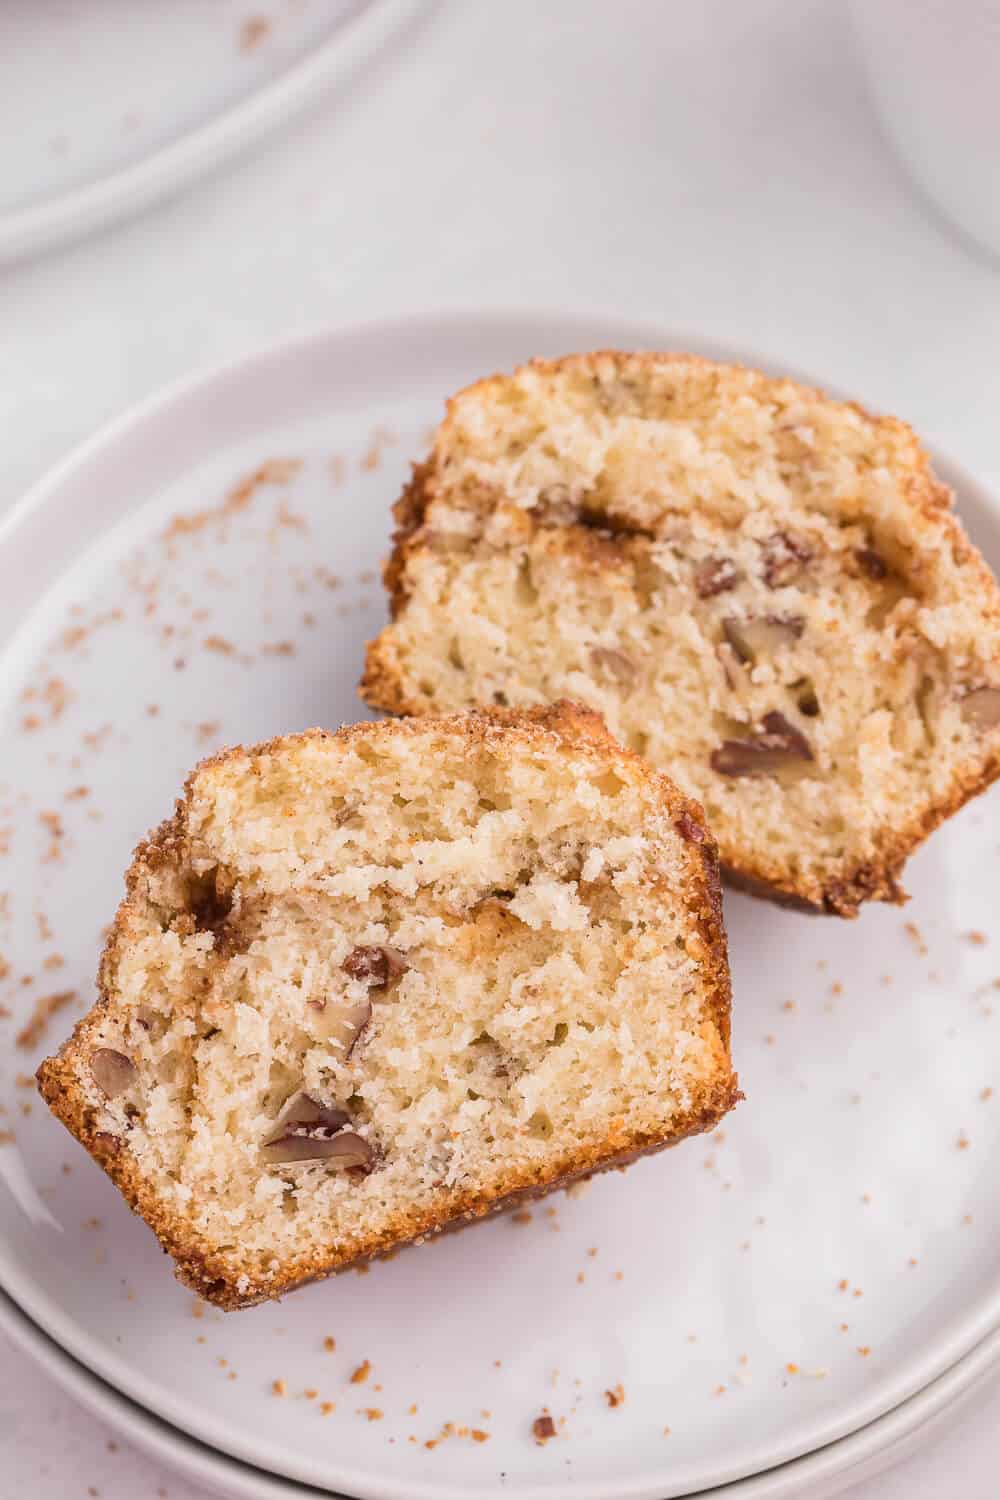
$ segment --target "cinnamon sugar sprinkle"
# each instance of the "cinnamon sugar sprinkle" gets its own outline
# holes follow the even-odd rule
[[[44,1037],[51,1017],[66,1006],[77,999],[77,992],[72,989],[40,997],[36,1002],[30,1019],[16,1035],[16,1045],[23,1049],[31,1049]]]
[[[213,523],[226,520],[245,510],[261,487],[289,485],[302,469],[302,460],[276,458],[266,461],[241,479],[229,492],[221,505],[196,512],[174,516],[162,535],[162,539],[169,542],[180,536],[199,532]]]

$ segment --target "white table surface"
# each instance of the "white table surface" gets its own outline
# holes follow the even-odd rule
[[[657,321],[683,346],[686,334],[769,351],[910,420],[923,434],[1000,489],[1000,271],[968,252],[915,197],[879,132],[853,53],[844,10],[817,0],[705,0],[687,7],[650,0],[444,0],[349,89],[250,160],[140,219],[73,248],[0,274],[0,509],[96,426],[168,381],[321,324],[451,306],[589,307]],[[193,1491],[113,1439],[0,1338],[0,1500],[99,1495],[105,1500],[201,1500]],[[935,1500],[960,1478],[964,1500],[995,1500],[1000,1437],[1000,1384],[976,1401],[941,1442],[851,1494],[869,1500]]]

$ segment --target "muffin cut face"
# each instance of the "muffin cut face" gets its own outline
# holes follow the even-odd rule
[[[40,1089],[52,1109],[95,1156],[177,1259],[179,1277],[221,1307],[242,1306],[564,1180],[625,1161],[713,1125],[738,1097],[729,1056],[729,986],[714,847],[695,804],[612,741],[595,715],[563,705],[540,712],[359,725],[332,735],[317,731],[219,755],[194,771],[174,817],[138,850],[99,972],[102,997],[62,1050],[39,1069]]]
[[[701,800],[728,872],[759,894],[849,916],[864,899],[903,900],[898,875],[914,845],[1000,772],[1000,594],[987,566],[967,540],[910,429],[786,380],[685,356],[604,353],[540,363],[475,384],[452,400],[431,451],[396,508],[399,528],[386,572],[394,620],[370,646],[361,693],[374,707],[408,715],[478,704],[533,705],[568,695],[599,710],[613,733]]]

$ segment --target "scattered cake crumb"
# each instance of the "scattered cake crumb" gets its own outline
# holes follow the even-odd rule
[[[228,656],[236,654],[236,648],[233,643],[226,638],[219,635],[214,634],[205,638],[203,644],[205,649],[211,651]]]
[[[366,1358],[361,1364],[356,1367],[350,1377],[350,1382],[354,1384],[363,1383],[368,1380],[371,1370],[371,1362]]]
[[[921,932],[916,923],[911,921],[904,924],[904,932],[910,937],[916,948],[918,955],[922,957],[928,955],[928,948]]]
[[[163,533],[163,540],[168,542],[181,535],[200,531],[213,522],[226,519],[246,509],[259,488],[266,485],[287,485],[295,478],[302,466],[301,461],[292,459],[272,459],[265,462],[244,477],[230,490],[221,506],[190,514],[175,516]]]
[[[240,28],[239,37],[239,46],[241,51],[246,52],[252,51],[268,37],[272,28],[272,22],[264,15],[253,15],[244,20]]]
[[[556,1428],[552,1416],[546,1413],[533,1420],[532,1431],[537,1444],[542,1445],[550,1439],[556,1436]]]
[[[336,1339],[332,1336],[325,1336],[323,1343],[324,1350],[329,1353],[334,1352],[336,1348]]]
[[[525,1225],[532,1222],[532,1213],[528,1210],[518,1210],[511,1215],[511,1223],[517,1225]]]
[[[619,1383],[611,1389],[605,1390],[604,1395],[609,1408],[615,1408],[623,1404],[625,1399],[623,1384]]]
[[[25,1050],[33,1048],[40,1042],[46,1033],[50,1018],[77,998],[77,992],[69,990],[40,997],[36,1002],[30,1019],[16,1035],[16,1045]]]
[[[327,1400],[320,1403],[318,1410],[325,1416],[330,1414],[336,1410],[336,1406],[334,1402]]]
[[[280,1378],[274,1380],[272,1384],[271,1391],[272,1395],[279,1397],[285,1397],[287,1394],[287,1388],[285,1380]]]
[[[965,934],[966,940],[974,946],[984,946],[987,942],[987,938],[986,934],[978,930],[971,930]]]

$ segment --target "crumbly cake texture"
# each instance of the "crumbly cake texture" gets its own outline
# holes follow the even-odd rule
[[[702,802],[727,871],[738,885],[792,904],[852,917],[864,900],[902,901],[899,871],[917,843],[1000,773],[1000,593],[985,562],[969,542],[911,429],[787,380],[686,355],[600,353],[542,362],[482,381],[452,399],[429,454],[396,507],[398,530],[385,574],[394,619],[369,648],[361,693],[371,705],[398,714],[440,713],[475,703],[526,706],[568,696],[600,710],[612,732]]]
[[[59,1053],[38,1070],[47,1104],[99,1162],[177,1260],[179,1278],[220,1307],[243,1306],[593,1171],[621,1164],[712,1126],[739,1097],[729,1055],[730,992],[715,848],[697,804],[610,737],[596,714],[562,703],[542,710],[364,724],[225,751],[195,769],[172,818],[138,848],[98,974],[101,997]]]

